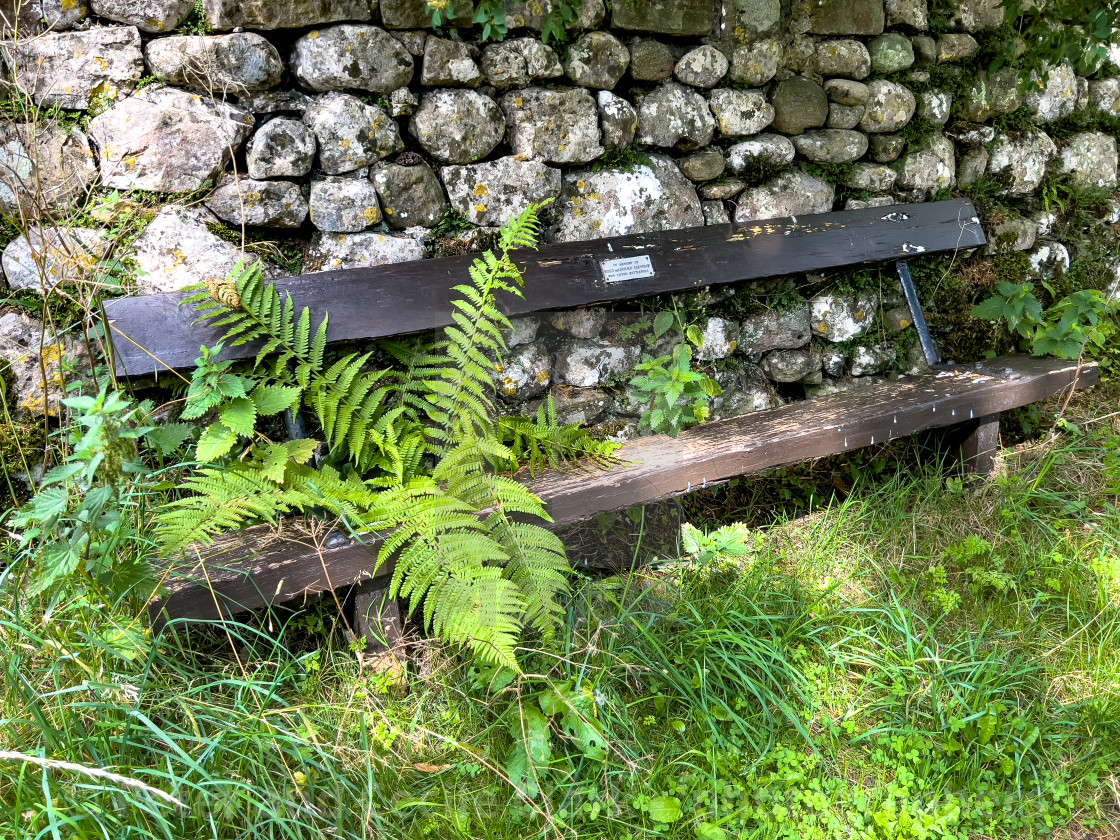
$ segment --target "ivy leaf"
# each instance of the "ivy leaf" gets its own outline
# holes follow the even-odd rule
[[[202,462],[212,462],[226,455],[237,442],[239,436],[221,423],[214,423],[206,429],[200,437],[196,449],[196,457]]]
[[[262,416],[269,416],[277,414],[298,404],[301,394],[301,389],[296,386],[262,385],[253,390],[251,397],[257,408],[258,413]]]
[[[683,814],[680,798],[670,796],[659,796],[650,800],[648,812],[651,820],[660,823],[670,824],[680,820]]]
[[[257,410],[256,402],[247,397],[242,397],[233,400],[222,408],[219,414],[221,422],[229,429],[239,435],[248,437],[252,435],[255,425]]]

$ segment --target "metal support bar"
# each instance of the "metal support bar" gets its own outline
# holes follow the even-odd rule
[[[927,362],[931,367],[940,364],[940,358],[922,311],[918,297],[908,265],[905,260],[899,260],[896,264],[897,270],[911,314],[912,320],[917,331],[922,349]]]

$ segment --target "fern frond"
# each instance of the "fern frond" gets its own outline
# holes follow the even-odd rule
[[[560,425],[557,420],[554,401],[551,397],[541,406],[535,420],[526,417],[508,416],[499,418],[497,425],[500,437],[508,446],[516,463],[525,464],[534,478],[543,468],[584,467],[591,465],[604,468],[617,464],[618,460],[614,454],[619,448],[618,444],[595,439],[589,432],[578,424]]]

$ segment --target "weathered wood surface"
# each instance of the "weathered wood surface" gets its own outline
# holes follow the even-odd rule
[[[971,248],[987,242],[974,208],[969,200],[953,200],[641,234],[545,246],[538,251],[516,252],[515,261],[525,274],[525,299],[507,298],[500,302],[508,316],[573,307],[714,285]],[[368,268],[321,272],[277,281],[278,290],[291,293],[298,307],[309,306],[315,323],[329,311],[329,341],[367,339],[422,332],[450,324],[450,286],[465,282],[473,254]],[[192,367],[201,345],[214,345],[221,331],[194,326],[194,307],[179,307],[183,293],[116,299],[105,304],[118,375],[136,376]],[[608,282],[607,275],[617,259],[649,256],[651,276]],[[256,354],[252,345],[224,350],[223,358],[247,358]]]
[[[626,463],[609,470],[594,469],[578,473],[553,472],[524,483],[545,500],[558,528],[602,513],[668,498],[744,475],[760,473],[784,465],[864,447],[921,431],[975,420],[1040,400],[1074,387],[1083,388],[1097,383],[1097,366],[1016,356],[992,360],[979,370],[974,366],[947,366],[930,375],[898,380],[696,427],[676,438],[653,436],[626,443],[619,454]],[[154,608],[172,617],[205,619],[291,600],[389,572],[389,568],[373,572],[380,543],[373,534],[363,546],[338,534],[309,537],[290,524],[277,534],[269,527],[253,528],[225,539],[193,564],[186,563],[169,578],[170,595]]]

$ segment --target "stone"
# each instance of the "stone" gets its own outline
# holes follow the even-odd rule
[[[385,27],[393,30],[391,32],[392,36],[402,43],[411,55],[415,58],[421,58],[424,53],[425,44],[430,34],[422,29],[407,31],[396,30],[391,27]]]
[[[603,154],[604,150],[601,144],[596,103],[588,91],[581,89],[549,90],[538,88],[529,88],[508,93],[501,98],[501,110],[504,114],[508,141],[513,154],[550,163],[587,163]]]
[[[1057,154],[1057,147],[1047,135],[1038,131],[1028,131],[1011,135],[998,133],[990,152],[988,171],[990,175],[1001,176],[1008,184],[998,192],[1002,194],[1025,195],[1034,192],[1040,185],[1046,174],[1048,164]]]
[[[494,373],[494,379],[497,391],[505,402],[523,402],[542,395],[550,387],[552,380],[552,360],[547,348],[541,341],[522,345],[511,350],[500,363]]]
[[[249,141],[246,152],[247,169],[250,177],[255,179],[301,177],[310,173],[317,147],[315,136],[300,120],[280,117],[268,121],[257,130]]]
[[[1079,112],[1086,110],[1089,106],[1089,83],[1088,79],[1079,76],[1076,80],[1077,84],[1077,96],[1074,110]]]
[[[726,166],[726,161],[721,152],[716,148],[710,147],[697,151],[679,160],[678,165],[685,176],[695,182],[708,181],[719,177],[723,172]]]
[[[151,73],[164,83],[188,87],[221,95],[260,91],[276,86],[281,81],[284,65],[276,48],[262,36],[254,33],[238,33],[221,36],[195,36],[155,39],[146,46],[145,55]]]
[[[869,138],[869,149],[872,159],[879,163],[889,163],[897,160],[906,146],[905,138],[895,134],[871,134]]]
[[[964,190],[970,189],[985,172],[989,161],[989,155],[986,149],[981,148],[967,150],[960,158],[957,165],[957,179],[958,187]]]
[[[813,71],[822,76],[836,76],[854,79],[864,79],[871,71],[871,58],[868,50],[861,41],[850,39],[823,41],[817,45],[813,55],[812,64]]]
[[[278,114],[303,113],[314,104],[314,98],[300,91],[294,90],[269,90],[271,91],[248,92],[238,97],[238,105],[241,109],[251,113],[269,115]]]
[[[721,88],[710,92],[708,104],[721,137],[740,137],[758,134],[774,120],[775,110],[761,91],[745,91]]]
[[[17,35],[24,38],[40,34],[45,31],[58,32],[79,27],[88,17],[89,7],[85,0],[23,0],[22,4],[10,2],[0,11],[0,37],[7,38]]]
[[[761,367],[766,376],[775,382],[784,383],[791,383],[798,382],[821,369],[821,357],[818,352],[811,350],[775,350],[766,354],[761,361]]]
[[[385,221],[395,230],[403,230],[414,227],[434,228],[442,220],[448,205],[442,186],[432,169],[425,163],[408,166],[391,163],[378,164],[370,176],[379,197]]]
[[[860,123],[861,130],[870,133],[885,133],[897,131],[906,125],[913,116],[916,109],[916,100],[912,92],[903,85],[885,80],[877,79],[868,84],[869,96],[866,112]]]
[[[928,28],[929,20],[927,0],[885,0],[885,24],[888,28],[900,26],[908,27],[920,32]]]
[[[0,44],[0,54],[10,66],[14,64],[16,84],[28,94],[37,105],[83,110],[115,100],[133,91],[143,74],[144,66],[139,33],[135,27],[102,27],[80,32],[54,33]]]
[[[96,16],[122,24],[134,26],[143,31],[153,33],[162,33],[169,32],[179,27],[195,8],[193,0],[90,0],[89,5]],[[80,4],[63,0],[57,6],[64,11],[68,5],[74,7]]]
[[[894,333],[899,333],[904,331],[913,325],[912,315],[908,306],[898,306],[883,311],[883,321],[888,330]]]
[[[217,225],[218,220],[208,211],[200,207],[165,206],[132,245],[132,256],[137,266],[137,291],[143,295],[176,292],[203,281],[224,279],[245,254],[239,247],[216,236],[207,225]],[[278,276],[278,269],[266,263],[264,274],[270,279]]]
[[[741,195],[735,214],[735,221],[740,223],[750,221],[831,212],[835,198],[834,186],[797,170],[783,173],[765,185],[747,190]]]
[[[419,99],[407,88],[400,88],[389,95],[389,114],[395,118],[406,116],[411,116],[419,106]]]
[[[240,148],[255,122],[251,115],[224,103],[211,101],[175,88],[149,87],[126,99],[91,121],[89,132],[100,153],[101,185],[111,189],[140,189],[166,193],[192,192],[213,181],[229,160]]]
[[[470,90],[439,90],[423,94],[420,106],[412,118],[409,128],[411,134],[430,155],[443,163],[469,163],[487,156],[501,141],[505,128],[502,112],[494,101],[480,93]]]
[[[784,136],[772,134],[761,134],[751,139],[731,146],[727,151],[728,166],[735,172],[742,172],[755,166],[760,162],[773,166],[785,166],[793,161],[796,151],[791,140]]]
[[[751,357],[756,357],[773,350],[801,348],[808,344],[811,338],[809,319],[809,308],[807,304],[798,306],[782,311],[768,311],[750,316],[741,323],[739,335],[739,350]]]
[[[874,193],[890,192],[899,174],[895,170],[886,166],[870,163],[856,163],[850,168],[845,183],[850,187]]]
[[[456,86],[477,87],[483,82],[483,74],[471,56],[468,46],[462,42],[430,36],[426,40],[423,55],[423,62],[420,83],[425,86]]]
[[[868,140],[866,135],[857,131],[834,129],[819,129],[805,132],[792,138],[795,148],[802,156],[815,163],[849,163],[859,159],[867,152]]]
[[[443,167],[440,173],[453,209],[478,226],[497,227],[523,212],[530,204],[558,198],[561,188],[561,172],[536,160],[525,161],[515,156],[507,156],[496,160],[472,165]]]
[[[541,32],[544,26],[545,19],[554,9],[551,0],[506,0],[503,7],[507,10],[506,25],[510,28],[526,27]],[[600,28],[606,16],[606,7],[603,0],[582,0],[575,10],[575,18],[567,24],[568,31],[596,30]]]
[[[1059,164],[1060,172],[1070,175],[1078,185],[1099,188],[1114,188],[1117,184],[1117,143],[1115,137],[1104,133],[1086,132],[1071,136],[1062,149]]]
[[[842,376],[847,366],[847,359],[844,353],[826,349],[822,354],[822,366],[823,372],[829,376],[836,377]]]
[[[862,292],[853,294],[826,293],[818,295],[810,300],[810,327],[813,334],[824,338],[833,343],[843,342],[855,337],[871,327],[874,323],[879,304],[877,297],[873,293]]]
[[[716,125],[705,99],[694,90],[670,80],[650,94],[639,98],[637,104],[638,120],[637,143],[665,147],[675,147],[683,151],[688,151],[708,145],[712,138]]]
[[[638,124],[637,112],[629,102],[609,91],[599,91],[597,99],[602,145],[607,150],[627,148],[633,144]]]
[[[915,61],[914,51],[910,40],[901,34],[892,32],[881,35],[873,39],[868,46],[872,72],[879,74],[887,74],[894,73],[912,66]]]
[[[940,37],[936,43],[935,59],[937,63],[947,63],[967,60],[978,54],[980,47],[976,39],[971,35],[962,33],[948,33]]]
[[[881,373],[891,368],[895,363],[895,352],[893,344],[889,342],[885,342],[871,346],[857,346],[853,353],[850,368],[851,376],[865,376]]]
[[[314,91],[355,89],[387,94],[410,83],[414,70],[413,57],[402,43],[379,27],[360,24],[340,24],[319,30],[314,30],[296,40],[291,53],[291,71],[301,85]]]
[[[313,238],[304,265],[303,274],[368,267],[418,260],[425,257],[424,243],[412,237],[388,235],[370,231],[349,234],[317,233]]]
[[[87,136],[79,129],[51,123],[33,126],[0,121],[0,213],[13,219],[31,220],[62,215],[82,199],[96,174],[97,169]]]
[[[885,196],[872,196],[865,200],[851,198],[846,201],[843,208],[845,210],[852,210],[884,207],[888,206],[892,206],[900,202],[892,196],[889,195]]]
[[[727,358],[738,348],[739,324],[733,321],[718,317],[710,317],[707,322],[702,332],[702,343],[696,352],[695,358],[708,361]]]
[[[50,227],[34,225],[11,241],[3,251],[2,266],[9,287],[14,290],[31,290],[46,295],[65,284],[92,281],[100,263],[108,251],[110,244],[103,230],[87,228]]]
[[[972,122],[984,122],[993,117],[1012,113],[1023,104],[1023,97],[1019,92],[1015,69],[1004,68],[993,73],[981,71],[977,73],[972,84],[967,88],[960,99],[960,103],[964,116]]]
[[[640,358],[640,353],[637,347],[616,346],[589,340],[575,340],[561,345],[557,352],[554,370],[558,383],[581,388],[592,388],[609,383],[612,379],[630,371]]]
[[[584,307],[577,309],[552,313],[548,315],[548,323],[556,330],[580,339],[592,339],[598,337],[602,331],[608,319],[609,313],[604,307]]]
[[[593,423],[602,415],[609,400],[607,393],[598,389],[585,389],[562,387],[555,387],[552,394],[556,409],[558,422],[562,424],[580,424],[587,425]]]
[[[298,228],[307,217],[308,207],[298,184],[286,181],[265,181],[231,178],[214,190],[205,202],[207,208],[219,218],[230,224],[282,228]]]
[[[672,51],[668,46],[656,40],[642,39],[636,39],[629,44],[630,64],[629,69],[631,77],[636,81],[663,82],[672,76],[676,61]]]
[[[563,74],[563,67],[554,50],[534,38],[520,38],[489,45],[482,53],[481,64],[482,72],[486,82],[501,90],[512,87],[523,87],[538,79],[554,78]]]
[[[817,35],[854,35],[873,36],[881,34],[884,30],[885,18],[883,0],[818,0],[810,6],[810,33]]]
[[[354,96],[345,93],[331,92],[317,98],[314,105],[303,116],[304,122],[314,134],[318,143],[320,167],[328,175],[340,174],[361,168],[404,148],[397,123],[381,107],[366,104]]]
[[[1039,85],[1039,89],[1029,91],[1023,98],[1023,104],[1035,123],[1049,123],[1070,115],[1075,111],[1078,97],[1078,79],[1073,69],[1068,65],[1050,66],[1048,75],[1044,82],[1035,78],[1036,74],[1032,74],[1032,80]]]
[[[508,348],[512,348],[535,342],[541,322],[539,316],[524,316],[510,319],[511,329],[503,334]]]
[[[844,79],[830,79],[825,82],[823,87],[827,98],[830,102],[846,106],[865,106],[870,98],[870,91],[867,85],[861,82]]]
[[[1089,107],[1115,117],[1120,117],[1120,78],[1109,78],[1089,80]]]
[[[717,201],[722,202],[730,199],[737,195],[745,189],[746,185],[743,180],[733,177],[726,177],[717,182],[701,185],[698,190],[701,199],[707,202]]]
[[[972,32],[976,32],[986,28],[993,28],[1001,26],[1004,20],[1004,10],[1002,6],[1002,0],[956,0],[953,5],[950,20],[950,28]]]
[[[330,233],[353,233],[362,231],[383,219],[375,187],[370,181],[361,178],[325,176],[313,180],[310,188],[309,213],[311,222],[319,230]]]
[[[674,74],[679,81],[690,86],[705,89],[712,88],[727,74],[730,65],[726,56],[712,45],[704,45],[689,51],[676,64]]]
[[[568,77],[574,84],[589,88],[610,90],[616,86],[628,68],[630,60],[629,52],[623,44],[611,34],[604,32],[590,32],[585,34],[570,47],[564,69]]]
[[[937,41],[931,37],[923,35],[911,36],[911,44],[914,50],[915,56],[915,66],[922,68],[929,67],[936,63],[938,54]]]
[[[956,162],[955,151],[952,141],[940,134],[933,134],[924,138],[912,147],[896,166],[898,177],[895,186],[896,190],[906,191],[913,201],[925,201],[941,190],[952,188],[956,182]]]
[[[1028,256],[1028,276],[1034,280],[1041,280],[1048,283],[1061,279],[1069,269],[1071,262],[1068,249],[1060,243],[1052,242],[1038,243]]]
[[[942,90],[933,89],[923,91],[919,94],[917,113],[924,120],[935,125],[944,125],[948,120],[951,112],[952,100],[952,95]]]
[[[435,6],[431,6],[424,0],[381,0],[380,4],[372,2],[371,6],[376,9],[379,4],[382,23],[386,28],[396,30],[421,30],[431,28],[435,25],[434,12]],[[469,26],[474,13],[474,4],[469,0],[452,0],[444,5],[440,12],[441,24],[449,26]],[[422,54],[422,48],[414,54]]]
[[[6,391],[5,420],[42,422],[44,416],[59,417],[64,410],[62,400],[69,395],[68,385],[78,379],[86,380],[91,372],[92,365],[83,342],[73,337],[57,334],[41,320],[20,312],[10,311],[0,316],[0,366],[5,369],[6,385],[11,384],[11,391]],[[6,465],[10,477],[17,477],[17,465],[10,462]]]
[[[606,168],[599,171],[575,170],[564,174],[562,192],[550,237],[553,242],[577,241],[628,234],[693,227],[705,224],[696,190],[670,159],[662,155],[651,154],[649,163],[636,166],[628,170]]]
[[[611,22],[614,29],[650,32],[682,37],[696,37],[708,35],[714,32],[719,18],[719,4],[714,0],[645,0],[640,3],[617,2],[613,4]]]
[[[828,116],[828,101],[822,87],[812,80],[802,76],[795,76],[779,83],[770,100],[775,112],[772,124],[775,130],[784,134],[797,135],[808,129],[823,126]]]
[[[371,17],[371,6],[376,7],[367,0],[286,0],[279,2],[272,0],[203,0],[208,22],[213,29],[225,31],[240,27],[253,30],[266,30],[313,27],[340,21],[368,21]],[[382,7],[383,13],[387,5],[383,1]]]
[[[1031,219],[1014,216],[1007,216],[990,226],[988,238],[989,242],[983,252],[987,255],[998,255],[1029,250],[1034,246],[1037,236],[1037,227]]]
[[[825,127],[832,129],[842,129],[849,130],[857,128],[866,110],[864,105],[853,106],[841,105],[833,102],[829,104],[829,114]]]
[[[735,0],[734,8],[737,13],[738,23],[736,34],[749,40],[755,40],[763,36],[775,34],[780,27],[782,11],[782,5],[781,0]]]
[[[768,39],[749,45],[737,47],[733,52],[729,72],[729,78],[733,82],[750,86],[762,86],[773,78],[780,67],[784,51],[779,40]]]
[[[702,201],[701,206],[706,225],[723,225],[730,224],[731,219],[724,201]]]

